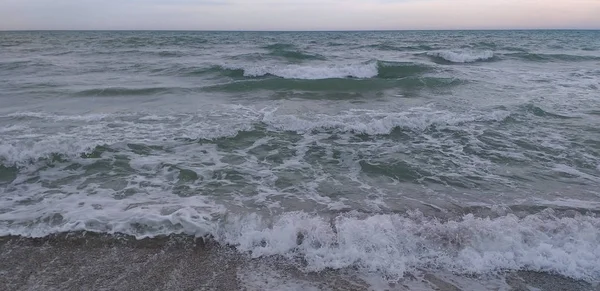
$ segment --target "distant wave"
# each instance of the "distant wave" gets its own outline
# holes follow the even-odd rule
[[[493,42],[479,41],[481,42],[478,42],[470,44],[471,47],[482,49],[497,49],[499,45]]]
[[[255,80],[246,80],[211,86],[204,88],[208,91],[238,92],[264,90],[285,91],[326,92],[349,92],[356,93],[376,91],[394,88],[409,90],[434,89],[445,88],[459,85],[463,81],[453,78],[419,77],[408,77],[399,79],[363,79],[341,78],[317,79],[291,79],[271,78]]]
[[[269,50],[282,50],[295,49],[295,45],[287,43],[276,43],[274,44],[266,45],[261,48],[263,48]]]
[[[121,55],[125,54],[138,56],[142,55],[147,56],[170,57],[181,57],[186,55],[182,51],[172,50],[154,50],[140,49],[134,48],[126,47],[122,49],[109,48],[111,49],[104,48],[96,50],[92,52],[85,53],[91,55]]]
[[[291,91],[320,92],[330,92],[341,91],[357,93],[375,90],[380,90],[394,87],[394,84],[388,80],[378,79],[362,79],[340,78],[314,79],[296,79],[274,78],[264,78],[266,79],[247,80],[243,80],[205,87],[206,91],[229,92],[244,92],[264,90],[281,91]]]
[[[573,117],[567,116],[554,113],[547,111],[533,104],[527,104],[519,107],[526,112],[534,115],[540,117],[546,117],[553,118],[564,119],[575,118]]]
[[[532,53],[510,53],[502,55],[507,58],[514,58],[532,62],[551,62],[555,61],[566,62],[575,62],[596,61],[600,61],[600,56],[579,55],[561,54],[554,54]]]
[[[138,48],[149,47],[164,46],[193,47],[208,43],[208,40],[196,35],[177,35],[157,37],[150,35],[145,36],[119,36],[101,39],[95,44],[106,47],[113,48]]]
[[[249,77],[256,77],[270,75],[288,79],[319,79],[342,78],[372,78],[377,76],[378,72],[378,66],[376,62],[371,62],[367,63],[338,65],[295,65],[263,66],[252,66],[244,67],[244,76]]]
[[[419,45],[409,46],[398,46],[390,44],[380,43],[382,44],[376,44],[364,46],[365,47],[370,48],[374,48],[383,51],[430,51],[435,50],[438,48],[433,46],[423,44]]]
[[[6,62],[0,61],[0,71],[7,71],[25,68],[33,68],[46,69],[50,68],[55,67],[55,65],[49,62],[27,60],[29,61],[8,61]]]
[[[271,76],[287,79],[297,79],[312,80],[342,78],[353,78],[364,79],[373,78],[390,79],[407,77],[422,74],[431,71],[431,67],[424,64],[405,62],[372,61],[353,64],[294,65],[276,65],[272,66],[264,65],[218,65],[203,69],[198,69],[189,71],[185,74],[197,75],[214,74],[236,78],[253,78]]]
[[[426,55],[435,62],[440,64],[459,63],[469,63],[493,61],[511,59],[516,59],[531,62],[575,62],[596,61],[600,61],[600,56],[586,55],[556,54],[550,54],[527,52],[522,51],[511,53],[498,53],[488,50],[479,51],[475,50],[444,50],[428,52]]]
[[[269,54],[272,56],[281,57],[290,60],[324,60],[327,59],[323,56],[315,54],[310,54],[299,51],[289,50],[275,50],[277,51],[273,51]]]
[[[228,67],[219,65],[215,65],[207,68],[184,68],[179,70],[178,73],[182,75],[192,76],[199,75],[197,76],[210,75],[214,75],[226,77],[237,78],[245,78],[245,70],[242,68]]]
[[[472,51],[466,50],[462,51],[456,50],[444,50],[442,51],[428,52],[427,54],[434,62],[441,63],[471,63],[483,61],[489,61],[494,59],[495,55],[493,51],[486,50],[484,51]]]
[[[0,61],[0,69],[4,71],[7,71],[16,69],[24,67],[31,66],[33,62],[29,61],[7,61],[9,62]]]
[[[113,96],[134,96],[138,95],[142,96],[155,95],[172,92],[179,90],[184,90],[184,88],[153,87],[139,88],[110,87],[108,88],[97,88],[76,92],[75,95],[80,96],[88,97],[93,96],[106,96],[104,97]]]
[[[75,96],[91,97],[128,96],[147,96],[177,93],[182,93],[201,90],[234,92],[248,90],[290,90],[313,91],[351,91],[362,92],[397,87],[412,89],[437,88],[458,85],[459,81],[452,78],[425,77],[421,74],[431,71],[432,67],[422,64],[406,62],[395,62],[371,61],[362,63],[339,65],[301,65],[247,66],[217,65],[205,68],[196,69],[192,68],[181,68],[177,70],[169,70],[162,72],[170,75],[175,74],[191,76],[212,76],[228,78],[228,82],[220,84],[201,87],[143,87],[137,88],[119,87],[93,88],[76,92]]]
[[[184,55],[180,52],[176,51],[170,51],[165,50],[158,52],[158,55],[162,57],[179,57]]]
[[[302,51],[291,44],[277,43],[278,44],[273,44],[265,46],[262,48],[269,50],[269,55],[282,58],[293,61],[312,60],[323,60],[327,59],[324,56],[316,54],[312,54]]]

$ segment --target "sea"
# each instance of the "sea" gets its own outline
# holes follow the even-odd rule
[[[278,32],[116,31],[0,31],[0,282],[10,290],[549,290],[600,290],[600,31],[543,30],[539,31],[418,31]]]

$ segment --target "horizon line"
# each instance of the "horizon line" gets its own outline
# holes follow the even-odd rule
[[[307,30],[249,30],[241,29],[237,30],[221,29],[210,30],[198,29],[0,29],[0,32],[82,32],[90,31],[122,32],[133,32],[137,31],[144,32],[158,31],[171,32],[390,32],[413,31],[495,31],[600,31],[600,28],[478,28],[465,28],[463,29],[359,29]]]

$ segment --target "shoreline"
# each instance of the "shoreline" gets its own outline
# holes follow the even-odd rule
[[[0,285],[8,286],[8,290],[165,290],[276,290],[284,285],[289,290],[440,290],[445,291],[468,290],[472,288],[495,288],[503,285],[511,290],[526,290],[530,287],[546,290],[594,291],[597,285],[547,273],[523,271],[513,271],[490,275],[459,275],[447,273],[442,270],[424,271],[419,277],[408,273],[396,283],[389,283],[384,286],[375,284],[361,277],[355,269],[327,270],[316,272],[305,272],[291,260],[276,256],[253,259],[229,246],[224,246],[209,238],[197,238],[185,235],[175,235],[136,240],[133,236],[78,232],[57,234],[39,238],[30,238],[15,236],[0,237],[0,270],[4,270],[0,279]]]

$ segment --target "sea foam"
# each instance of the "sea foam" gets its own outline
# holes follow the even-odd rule
[[[164,144],[177,143],[177,139],[203,139],[208,140],[233,137],[243,131],[252,130],[258,126],[267,125],[267,130],[276,132],[287,131],[302,134],[312,132],[334,131],[340,133],[351,133],[373,135],[387,135],[397,128],[414,131],[424,131],[433,126],[437,127],[452,126],[477,122],[502,122],[512,113],[504,110],[488,112],[475,112],[467,114],[458,114],[443,110],[437,110],[427,107],[414,107],[401,112],[391,112],[372,110],[355,110],[345,111],[335,115],[311,114],[306,116],[298,115],[276,114],[274,109],[257,110],[249,107],[231,109],[229,124],[219,124],[209,120],[198,119],[194,114],[182,115],[176,117],[151,114],[133,115],[125,113],[114,114],[66,116],[47,113],[19,113],[19,116],[42,119],[50,123],[66,120],[73,120],[83,122],[80,126],[65,132],[49,135],[34,132],[26,126],[19,131],[11,131],[12,137],[10,141],[0,141],[0,162],[6,165],[25,164],[57,154],[71,159],[94,150],[97,146],[112,145],[124,140],[130,143],[154,144],[157,140]],[[168,124],[153,124],[153,120],[168,120]]]
[[[480,61],[485,61],[494,58],[494,52],[490,51],[457,51],[445,50],[443,51],[429,52],[428,55],[433,57],[440,58],[446,61],[454,63],[470,63]]]
[[[271,75],[288,79],[305,79],[309,80],[318,79],[345,78],[349,77],[354,78],[369,78],[376,77],[378,73],[378,66],[377,62],[365,62],[367,63],[351,64],[310,65],[274,65],[276,66],[263,65],[243,66],[244,76],[249,77],[259,77],[267,75]],[[224,66],[228,69],[241,69],[238,67]]]
[[[463,274],[481,274],[509,270],[525,270],[556,273],[576,279],[595,281],[600,279],[600,267],[597,263],[600,258],[600,219],[589,216],[578,216],[571,218],[560,218],[553,215],[552,210],[519,218],[511,214],[493,219],[476,217],[470,214],[458,219],[445,222],[426,217],[417,212],[400,215],[374,215],[362,217],[350,214],[328,219],[303,213],[286,213],[269,224],[254,216],[242,217],[219,235],[222,241],[234,245],[241,251],[250,252],[254,257],[281,255],[291,257],[302,255],[309,270],[316,271],[333,268],[357,267],[366,271],[399,277],[406,273],[422,268],[429,269],[443,269]]]
[[[477,217],[471,214],[445,221],[425,216],[417,211],[404,214],[382,214],[368,215],[354,212],[327,217],[300,212],[287,212],[275,217],[268,218],[255,214],[231,216],[221,221],[211,221],[209,213],[198,212],[197,207],[184,207],[170,214],[154,213],[159,210],[151,205],[146,209],[115,212],[111,215],[98,215],[94,217],[89,212],[77,211],[62,215],[60,224],[23,227],[0,225],[0,235],[43,236],[58,232],[87,230],[92,232],[130,234],[140,238],[145,238],[176,233],[198,236],[210,236],[220,243],[233,246],[239,251],[255,257],[283,256],[292,261],[302,257],[306,271],[319,271],[330,269],[356,268],[365,272],[399,280],[406,274],[426,270],[442,269],[459,274],[489,274],[498,272],[523,270],[553,273],[594,283],[600,279],[600,219],[594,216],[578,215],[571,217],[561,217],[550,210],[522,217],[509,214],[495,218]]]

